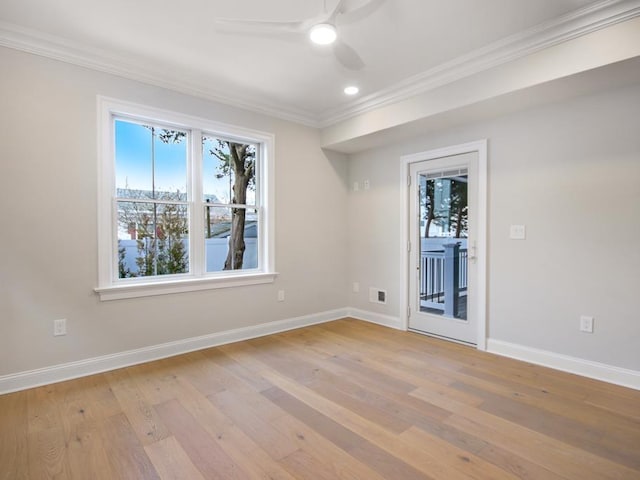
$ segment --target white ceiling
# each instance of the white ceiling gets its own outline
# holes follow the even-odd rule
[[[18,37],[23,46],[38,44],[41,54],[46,42],[54,56],[105,70],[167,86],[174,86],[192,93],[311,124],[330,124],[332,118],[347,115],[365,100],[373,103],[384,94],[407,85],[413,79],[501,46],[507,46],[547,28],[575,18],[577,13],[592,11],[616,1],[570,0],[375,0],[377,7],[364,10],[367,15],[339,16],[336,22],[341,40],[355,50],[366,64],[359,72],[345,68],[335,58],[330,47],[312,46],[305,36],[293,34],[267,35],[248,32],[232,33],[216,24],[216,18],[239,18],[274,21],[300,20],[317,15],[323,8],[323,0],[173,0],[1,0],[0,9],[0,44],[15,46]],[[358,98],[346,98],[341,89],[354,82],[362,89]],[[362,5],[369,0],[348,0],[347,7]],[[326,0],[327,8],[332,8],[338,0]]]

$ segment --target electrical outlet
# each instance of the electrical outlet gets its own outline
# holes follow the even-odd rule
[[[278,303],[279,302],[284,302],[285,298],[285,291],[283,290],[279,290],[277,296]]]
[[[581,316],[580,319],[580,331],[582,332],[589,333],[593,333],[594,329],[594,318],[589,316]]]
[[[67,331],[66,330],[66,319],[58,319],[54,320],[54,333],[53,331],[54,336],[61,336],[66,335]]]
[[[363,186],[364,190],[369,190],[370,188],[370,182],[368,179],[363,181]]]

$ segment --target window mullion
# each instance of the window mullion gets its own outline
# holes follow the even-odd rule
[[[116,197],[114,201],[119,202],[134,203],[145,204],[168,205],[189,205],[189,201],[173,200],[162,200],[146,198],[136,198],[120,197]]]
[[[205,272],[205,250],[203,190],[202,181],[203,170],[202,163],[202,132],[196,128],[191,131],[191,140],[189,161],[190,209],[190,229],[189,236],[191,267],[192,274],[196,276],[202,276]]]

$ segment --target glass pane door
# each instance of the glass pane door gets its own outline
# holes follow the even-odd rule
[[[437,172],[419,173],[418,189],[420,250],[419,273],[419,303],[421,312],[467,321],[468,239],[468,173],[466,168]]]

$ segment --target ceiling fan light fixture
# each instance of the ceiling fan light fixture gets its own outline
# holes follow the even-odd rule
[[[336,40],[337,36],[337,32],[335,27],[332,24],[326,23],[315,24],[309,31],[309,36],[312,42],[319,45],[328,45],[332,43]]]

